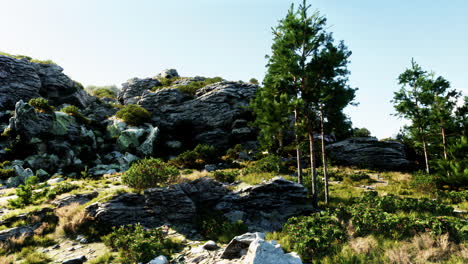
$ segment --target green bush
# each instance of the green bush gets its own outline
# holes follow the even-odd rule
[[[69,106],[64,107],[59,111],[62,112],[63,112],[76,118],[76,120],[82,123],[88,123],[90,122],[87,118],[82,115],[78,107],[77,107],[73,105],[69,105]]]
[[[73,190],[78,188],[78,186],[70,183],[64,182],[65,183],[60,183],[55,186],[47,191],[46,195],[45,193],[46,198],[50,200],[55,198],[58,195],[65,193],[67,193]]]
[[[113,90],[106,88],[98,88],[92,92],[92,96],[93,95],[97,97],[104,98],[117,98],[117,93]]]
[[[23,185],[19,185],[16,189],[16,195],[18,196],[17,198],[8,200],[8,205],[14,208],[21,208],[34,202],[35,198],[33,191],[38,182],[38,178],[35,176],[31,176],[33,177],[29,177]]]
[[[239,154],[243,151],[243,148],[241,144],[237,144],[232,148],[227,150],[226,153],[226,157],[231,160],[235,160],[239,158]]]
[[[239,175],[240,174],[236,171],[215,171],[213,174],[213,176],[217,181],[222,182],[233,183]]]
[[[279,173],[285,170],[286,169],[284,163],[283,161],[282,163],[281,157],[274,155],[268,155],[253,163],[255,164],[251,166],[246,169],[245,173],[257,173],[268,172]]]
[[[142,107],[138,105],[132,104],[128,104],[130,105],[127,105],[116,113],[116,117],[121,119],[125,121],[127,124],[137,126],[142,124],[150,120],[151,116],[151,115],[147,110]]]
[[[29,104],[34,107],[37,111],[48,112],[50,112],[54,111],[54,107],[53,107],[49,105],[49,101],[47,99],[40,97],[38,98],[33,98],[29,100],[28,104]]]
[[[114,228],[113,232],[103,238],[104,243],[113,249],[118,251],[121,259],[119,263],[126,263],[130,264],[143,262],[146,263],[152,260],[157,256],[162,255],[169,256],[180,249],[180,244],[177,243],[167,238],[165,234],[159,229],[146,229],[139,224],[131,225]]]
[[[164,186],[168,184],[173,183],[178,179],[179,173],[178,169],[175,167],[167,164],[160,159],[148,158],[136,162],[131,165],[130,169],[126,171],[122,177],[122,181],[129,186],[138,190],[142,190],[147,188],[160,187]]]
[[[205,239],[212,240],[222,243],[227,243],[234,237],[246,233],[248,230],[248,226],[241,221],[239,221],[232,223],[218,211],[212,211],[202,210],[199,214],[196,219],[196,223],[200,233],[204,236]]]
[[[178,86],[177,88],[182,92],[187,94],[194,95],[197,91],[198,90],[210,84],[223,81],[224,80],[220,77],[216,77],[212,78],[207,78],[203,81],[194,81],[186,85]]]
[[[8,178],[16,176],[15,170],[13,169],[6,169],[0,166],[0,180],[7,180]]]
[[[464,190],[464,191],[457,192],[459,191],[442,192],[438,192],[438,195],[440,199],[448,200],[450,204],[456,204],[464,202],[468,202],[468,190]]]
[[[291,249],[298,253],[305,260],[311,260],[313,257],[325,255],[334,249],[334,246],[345,240],[347,237],[346,233],[336,216],[327,212],[321,212],[310,216],[294,217],[290,218],[284,226],[283,225],[282,233],[289,238]]]
[[[214,163],[218,161],[218,157],[216,149],[212,146],[207,145],[199,144],[192,150],[181,153],[177,158],[170,162],[174,164],[179,167],[188,168],[198,169],[203,168],[204,165]]]

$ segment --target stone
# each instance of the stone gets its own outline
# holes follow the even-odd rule
[[[213,164],[206,164],[204,167],[204,169],[208,172],[212,172],[217,170],[217,166]]]
[[[37,225],[33,226],[23,226],[15,227],[3,230],[0,231],[0,242],[6,242],[8,239],[13,238],[17,238],[21,236],[29,237],[33,235],[34,235],[34,230],[39,226]]]
[[[64,181],[64,178],[60,177],[56,178],[53,178],[48,180],[47,183],[52,185],[53,184],[54,184]]]
[[[183,93],[177,88],[171,88],[161,89],[154,92],[145,92],[138,101],[137,103],[151,112],[153,123],[160,128],[162,133],[173,136],[170,140],[176,140],[188,145],[199,144],[208,144],[222,149],[230,147],[231,145],[254,139],[256,134],[247,127],[248,122],[253,121],[253,116],[251,112],[247,107],[254,96],[258,86],[250,84],[245,84],[237,82],[228,82],[224,81],[209,85],[200,89],[196,92],[195,96]],[[234,121],[235,121],[234,134],[232,134]]]
[[[66,103],[72,104],[81,107],[85,107],[96,99],[85,92],[80,84],[72,80],[63,73],[63,69],[59,66],[54,64],[36,63],[31,62],[27,59],[18,59],[6,56],[0,55],[0,110],[7,109],[12,109],[19,100],[28,101],[33,98],[42,97],[47,98],[52,105],[60,105]]]
[[[122,89],[118,95],[118,99],[121,103],[126,104],[136,103],[138,99],[144,92],[153,88],[154,87],[158,87],[162,85],[158,79],[152,78],[147,78],[143,79],[137,78],[133,78],[122,84]]]
[[[147,263],[150,264],[169,264],[169,263],[166,257],[162,255],[159,256]]]
[[[219,246],[214,241],[210,240],[211,241],[207,241],[202,247],[206,250],[215,250],[219,248]]]
[[[143,135],[145,131],[144,129],[131,128],[123,131],[121,133],[117,140],[117,148],[121,151],[127,151],[132,149],[136,149],[140,144],[139,142],[139,138]]]
[[[11,177],[7,180],[6,185],[9,187],[16,187],[20,185],[25,183],[27,179],[33,176],[35,176],[34,175],[33,171],[29,168],[24,169],[22,166],[18,165],[14,165],[13,168],[15,172],[16,176],[15,177]]]
[[[361,167],[386,170],[404,170],[411,167],[411,162],[407,159],[404,144],[394,141],[379,141],[373,137],[362,137],[360,138],[350,138],[327,146],[326,149],[329,154],[329,157],[337,163],[345,165],[359,166]]]
[[[295,253],[285,254],[280,245],[275,242],[274,243],[265,241],[265,240],[259,238],[250,243],[246,257],[243,263],[250,264],[268,264],[272,263],[279,264],[302,264],[300,257]]]
[[[158,78],[165,78],[169,79],[179,77],[179,75],[176,69],[166,69],[157,75]]]
[[[62,264],[82,264],[86,262],[87,260],[86,256],[83,255],[83,256],[78,257],[63,261]]]
[[[150,156],[154,155],[155,145],[156,145],[159,134],[159,128],[157,127],[150,127],[149,129],[149,133],[147,137],[143,143],[138,147],[138,151],[141,155],[146,156]]]
[[[18,133],[27,139],[31,139],[35,137],[38,137],[49,134],[52,129],[53,123],[53,116],[49,114],[36,112],[36,110],[30,105],[21,100],[16,103],[15,108],[14,116],[10,120],[10,127]]]
[[[166,146],[172,149],[180,149],[182,146],[182,142],[173,140],[172,141],[168,141],[166,142]]]
[[[98,196],[98,193],[99,192],[95,191],[93,192],[81,194],[71,195],[52,201],[52,204],[56,205],[58,209],[59,208],[66,206],[67,206],[73,203],[77,203],[81,205],[86,203],[95,198]]]
[[[242,253],[246,253],[245,249],[249,248],[250,244],[254,241],[258,239],[264,239],[266,234],[257,232],[255,233],[247,233],[233,238],[228,245],[221,256],[221,258],[226,259],[234,259],[242,257],[244,254]]]

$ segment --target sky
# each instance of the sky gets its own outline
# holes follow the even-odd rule
[[[63,67],[66,74],[85,85],[121,85],[125,80],[135,77],[151,77],[167,68],[176,68],[181,76],[220,76],[229,80],[248,80],[253,77],[262,80],[266,70],[265,55],[269,54],[272,41],[271,29],[285,16],[290,4],[302,2],[298,0],[80,0],[0,0],[0,51],[26,55],[39,59],[51,59]],[[409,65],[412,57],[424,68],[450,80],[452,86],[468,95],[468,0],[437,1],[411,0],[376,1],[372,0],[308,0],[310,4],[328,19],[328,31],[333,32],[335,40],[343,40],[353,53],[350,59],[350,86],[359,88],[356,98],[359,105],[345,108],[355,127],[367,127],[377,138],[394,137],[406,122],[390,115],[395,112],[390,101],[399,87],[397,78]]]

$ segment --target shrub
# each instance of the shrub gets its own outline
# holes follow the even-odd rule
[[[246,169],[246,173],[256,173],[269,172],[280,173],[280,172],[285,170],[285,168],[284,164],[281,159],[281,157],[274,155],[267,155],[254,163],[254,165],[249,167]]]
[[[233,183],[236,179],[236,178],[239,174],[238,172],[234,171],[215,171],[213,174],[213,176],[217,181],[222,182]]]
[[[180,167],[198,169],[202,168],[204,165],[214,163],[218,160],[218,156],[216,150],[213,146],[199,144],[192,150],[183,152],[175,159],[170,162],[174,163],[176,166]]]
[[[118,251],[121,259],[121,263],[138,263],[142,262],[146,263],[153,259],[156,256],[162,255],[169,256],[180,248],[179,244],[167,238],[165,234],[159,229],[145,229],[139,224],[135,225],[131,225],[114,228],[113,232],[103,238],[104,243],[113,249]]]
[[[29,177],[23,185],[19,185],[17,189],[16,187],[16,192],[17,198],[8,200],[8,204],[12,207],[16,208],[20,208],[33,203],[35,199],[34,198],[33,191],[35,187],[35,186],[38,182],[38,178],[35,176],[31,176],[33,177]]]
[[[16,176],[15,170],[13,169],[8,169],[0,168],[0,180],[7,180],[8,178]]]
[[[151,115],[147,110],[142,107],[138,105],[132,104],[128,104],[130,105],[127,105],[116,113],[116,117],[119,118],[123,120],[130,125],[134,125],[135,126],[140,125],[150,120]]]
[[[104,97],[111,98],[117,98],[117,93],[113,90],[106,88],[99,88],[95,90],[94,90],[92,94],[93,95],[97,97],[104,98]]]
[[[351,131],[353,131],[353,135],[351,136],[356,137],[369,137],[371,136],[371,132],[366,128],[355,128]]]
[[[196,221],[199,232],[206,238],[204,239],[213,240],[222,243],[227,243],[234,237],[245,233],[248,231],[248,227],[240,220],[234,223],[232,223],[218,211],[213,211],[201,210],[201,213],[197,216]]]
[[[192,95],[196,95],[195,94],[199,89],[204,87],[210,84],[223,81],[224,80],[220,77],[215,77],[213,78],[207,78],[203,81],[194,81],[186,85],[179,86],[177,87],[181,92]]]
[[[259,84],[259,81],[255,78],[251,78],[249,81],[249,83],[257,85]]]
[[[78,107],[77,107],[73,105],[69,105],[61,109],[60,111],[72,116],[76,118],[79,122],[84,123],[88,123],[90,122],[87,118],[82,115]]]
[[[310,216],[294,217],[290,218],[284,226],[283,225],[282,233],[289,238],[291,249],[295,251],[302,256],[304,260],[310,260],[316,256],[321,256],[326,254],[333,250],[334,246],[338,244],[346,239],[346,232],[339,222],[336,216],[327,212],[321,212]]]
[[[39,98],[34,98],[30,99],[28,103],[36,109],[37,111],[48,112],[54,111],[54,109],[53,107],[49,105],[49,101],[46,99],[41,97]]]
[[[130,168],[122,177],[122,181],[129,186],[138,190],[142,190],[147,188],[160,187],[175,182],[179,176],[179,172],[177,168],[166,163],[159,159],[150,158],[138,161],[132,164]]]
[[[239,158],[239,154],[243,151],[243,148],[241,144],[237,144],[232,148],[227,150],[226,153],[226,157],[231,160],[235,160]]]

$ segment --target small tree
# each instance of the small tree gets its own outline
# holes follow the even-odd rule
[[[259,81],[255,78],[251,78],[249,81],[249,83],[257,85],[259,84]]]

